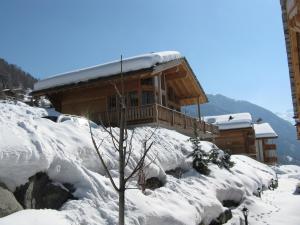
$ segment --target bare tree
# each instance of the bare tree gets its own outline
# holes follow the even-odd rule
[[[128,181],[132,178],[140,175],[149,164],[145,166],[145,161],[146,157],[152,146],[154,142],[153,137],[154,132],[147,138],[143,141],[141,154],[139,158],[133,168],[131,172],[126,177],[125,170],[132,156],[133,147],[132,143],[134,135],[134,129],[129,137],[127,126],[126,115],[126,105],[124,87],[124,80],[122,68],[122,55],[121,57],[121,92],[119,89],[116,84],[117,83],[112,83],[113,87],[114,87],[118,97],[118,102],[120,107],[119,114],[119,131],[117,132],[109,126],[107,127],[101,122],[102,128],[108,133],[115,150],[118,152],[119,170],[119,185],[116,184],[104,159],[100,147],[104,140],[96,140],[96,137],[93,132],[90,125],[90,132],[93,145],[101,162],[106,173],[113,187],[117,192],[119,196],[119,225],[125,225],[125,191],[132,188],[127,187]],[[154,159],[149,161],[151,163],[156,159]]]

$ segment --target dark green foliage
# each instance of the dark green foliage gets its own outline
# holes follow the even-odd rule
[[[192,142],[194,151],[193,152],[190,156],[194,157],[193,158],[193,167],[196,171],[200,173],[200,174],[209,175],[210,171],[208,167],[209,159],[209,155],[203,150],[202,149],[200,142],[201,140],[198,134],[198,131],[196,125],[194,125],[194,135],[192,138],[188,139]]]
[[[220,149],[219,149],[214,145],[215,147],[208,153],[206,153],[203,149],[202,151],[201,143],[201,139],[198,133],[198,131],[196,125],[194,125],[194,136],[189,139],[193,146],[193,153],[189,155],[189,157],[193,157],[193,168],[198,172],[205,175],[209,175],[210,171],[208,167],[208,163],[212,163],[217,165],[221,168],[224,168],[228,170],[234,166],[234,162],[232,161],[231,160],[231,155],[228,151],[224,151]]]
[[[231,153],[230,155],[229,151],[225,151],[215,148],[216,149],[212,149],[209,155],[209,160],[213,163],[217,165],[221,168],[224,168],[228,170],[234,166],[234,162],[232,161],[231,160]]]
[[[7,88],[11,89],[16,88],[22,88],[24,89],[29,88],[33,88],[33,85],[37,80],[28,73],[24,72],[21,68],[15,65],[11,64],[10,64],[3,59],[0,58],[0,91]]]

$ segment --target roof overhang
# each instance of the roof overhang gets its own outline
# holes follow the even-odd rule
[[[198,102],[201,104],[209,101],[205,93],[196,76],[185,58],[179,58],[167,62],[161,63],[149,68],[141,69],[124,73],[123,74],[125,80],[141,78],[146,77],[156,76],[162,74],[164,74],[166,78],[166,82],[170,84],[174,87],[176,93],[182,106],[187,105],[197,104]],[[122,73],[118,73],[107,76],[103,76],[98,78],[85,81],[52,87],[39,90],[34,90],[32,93],[33,96],[37,96],[48,95],[72,89],[99,85],[100,83],[107,82],[114,80],[120,80],[121,74]]]

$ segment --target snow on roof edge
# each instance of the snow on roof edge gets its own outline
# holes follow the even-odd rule
[[[52,76],[41,80],[34,84],[34,91],[38,91],[74,83],[84,82],[89,80],[103,77],[107,77],[121,73],[120,72],[120,60],[116,60],[110,62],[82,69],[72,71]],[[175,51],[163,51],[161,52],[157,52],[145,54],[140,55],[123,59],[123,72],[137,71],[137,70],[150,68],[156,65],[178,59],[184,58],[179,52]]]
[[[257,138],[277,138],[278,136],[277,134],[273,129],[269,123],[261,123],[259,124],[254,124],[255,136]]]
[[[236,129],[252,127],[253,126],[252,117],[250,113],[244,112],[246,113],[238,113],[228,114],[213,116],[208,116],[204,117],[204,120],[208,123],[214,124],[214,125],[218,126],[220,130],[225,130]]]

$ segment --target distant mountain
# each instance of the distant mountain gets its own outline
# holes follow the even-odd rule
[[[13,88],[21,88],[25,89],[29,88],[33,89],[33,84],[38,80],[33,77],[33,76],[26,72],[25,72],[19,67],[13,64],[10,64],[4,60],[5,59],[0,58],[0,90],[2,90],[8,88],[12,89]]]
[[[218,115],[234,113],[249,112],[252,116],[255,122],[258,118],[262,118],[266,122],[270,123],[274,130],[275,130],[279,137],[278,139],[274,141],[277,145],[277,150],[279,162],[283,164],[296,164],[300,165],[300,142],[296,138],[296,130],[294,126],[289,122],[281,118],[275,114],[268,110],[264,108],[246,101],[236,100],[220,95],[208,95],[209,103],[205,104],[201,106],[201,113],[203,116]],[[186,109],[189,114],[196,116],[197,111],[195,106],[190,106]]]
[[[291,123],[292,124],[296,123],[295,122],[293,118],[294,114],[293,110],[291,109],[288,110],[282,113],[278,112],[276,112],[276,116],[277,115],[283,119]]]

